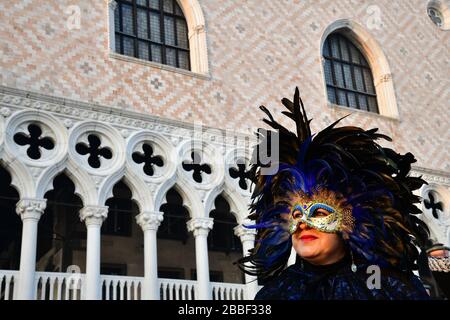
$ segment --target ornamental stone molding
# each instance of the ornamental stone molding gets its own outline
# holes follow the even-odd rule
[[[5,118],[9,117],[11,114],[12,113],[10,108],[4,107],[3,106],[0,110],[0,114]]]
[[[144,230],[157,230],[164,218],[162,212],[143,212],[136,216],[136,221],[139,226]]]
[[[257,233],[256,229],[251,229],[247,228],[242,225],[239,225],[234,228],[234,232],[236,236],[240,238],[242,242],[247,241],[254,241]],[[246,225],[250,225],[250,223],[243,223]]]
[[[43,214],[46,207],[46,199],[33,199],[26,198],[19,200],[19,201],[16,206],[16,212],[21,218],[23,220],[31,219],[35,220],[39,220],[42,215]]]
[[[72,128],[70,132],[69,143],[69,153],[72,158],[88,172],[93,175],[100,176],[110,175],[120,169],[125,164],[125,143],[123,138],[119,132],[113,127],[104,123],[91,120],[79,123]],[[96,159],[95,165],[91,164],[91,159]],[[82,153],[79,146],[83,147]]]
[[[117,7],[117,2],[114,0],[107,0],[109,8],[113,10],[114,11]]]
[[[18,158],[27,165],[35,167],[47,167],[63,160],[67,153],[68,149],[68,133],[61,121],[48,113],[31,110],[20,110],[9,117],[6,123],[5,134],[5,141],[8,152]],[[32,134],[33,127],[39,131],[35,133],[35,139],[41,141],[47,140],[52,144],[51,148],[39,145],[34,149],[37,149],[38,157],[33,159],[28,153],[32,146],[30,140],[27,141]],[[17,136],[23,136],[23,143],[18,143]]]
[[[118,130],[127,129],[133,132],[139,131],[141,129],[146,129],[166,137],[170,140],[175,139],[175,145],[177,145],[182,141],[193,139],[194,124],[187,123],[177,120],[162,118],[129,110],[124,110],[117,107],[110,107],[89,103],[55,97],[24,90],[0,86],[0,109],[4,107],[9,109],[13,112],[26,109],[31,110],[45,111],[63,121],[67,119],[71,119],[73,124],[90,119],[107,123]],[[224,130],[204,126],[205,129],[211,129],[209,136],[208,143],[219,146],[224,144],[236,147],[244,147],[250,143],[255,144],[256,140],[252,132],[245,133],[235,132],[231,135],[227,134]],[[214,131],[216,135],[212,134]]]
[[[12,182],[23,198],[42,199],[47,191],[52,190],[54,177],[63,172],[68,175],[75,185],[75,192],[85,204],[104,206],[107,199],[111,197],[114,185],[122,179],[131,190],[133,199],[138,204],[140,212],[158,212],[169,189],[175,188],[183,198],[183,204],[189,211],[191,218],[207,217],[214,208],[214,200],[220,194],[224,195],[239,224],[248,216],[248,205],[251,201],[251,189],[243,190],[240,185],[241,176],[245,173],[237,164],[245,162],[247,170],[251,160],[250,156],[257,141],[253,133],[226,132],[215,128],[204,127],[200,129],[194,124],[171,120],[131,111],[53,97],[36,93],[0,86],[0,109],[3,115],[0,119],[0,156],[4,167],[11,174]],[[51,139],[55,142],[53,150],[43,150],[41,159],[27,159],[26,146],[17,146],[13,135],[25,131],[30,123],[40,126],[40,135]],[[78,144],[83,142],[89,152],[89,134],[97,135],[100,141],[98,147],[110,149],[111,155],[109,159],[100,158],[100,168],[90,168],[88,161],[89,153],[80,156],[76,149]],[[432,187],[448,188],[450,184],[450,173],[413,166],[411,175],[423,177]],[[205,178],[200,184],[192,179],[192,171],[185,171],[181,162],[191,160],[191,151],[202,151],[200,164],[206,163],[211,166],[211,174],[201,175]],[[154,157],[160,157],[163,165],[153,164],[153,175],[144,174],[144,166],[151,167]],[[232,178],[229,169],[234,169]]]
[[[147,182],[156,183],[166,180],[171,176],[175,174],[178,159],[176,151],[171,142],[167,138],[149,130],[143,130],[134,133],[128,137],[126,144],[126,160],[134,172]],[[155,161],[152,164],[152,159],[157,158],[161,164],[160,164]],[[149,167],[151,170],[150,174],[148,171]]]
[[[212,189],[215,186],[221,184],[224,179],[224,159],[221,153],[217,151],[218,147],[201,140],[194,139],[189,141],[186,141],[179,146],[177,159],[179,159],[177,166],[177,170],[180,177],[182,177],[193,186],[200,191],[203,195],[202,199],[204,199],[206,194],[202,190]],[[209,167],[209,174],[200,168],[199,170],[202,181],[200,182],[196,181],[194,175],[196,171],[194,168],[186,169],[183,164],[191,165],[193,164],[197,164],[202,167]]]
[[[450,187],[450,173],[442,171],[425,168],[420,167],[416,166],[413,166],[410,175],[416,177],[422,176],[422,179],[426,181],[430,184],[430,183],[443,186]]]
[[[428,183],[430,184],[422,186],[419,192],[422,199],[420,206],[419,206],[423,213],[421,218],[428,226],[431,232],[431,235],[434,240],[449,246],[450,242],[450,189],[445,186],[432,183]]]
[[[89,205],[84,207],[80,210],[80,220],[85,222],[87,226],[92,225],[96,225],[101,226],[102,222],[107,218],[108,211],[108,207],[106,206],[93,206]]]
[[[209,232],[213,227],[213,218],[193,218],[187,222],[187,228],[189,232],[193,232],[194,236],[202,235],[207,236]]]
[[[231,188],[237,191],[243,197],[248,199],[251,195],[251,181],[245,178],[246,172],[250,169],[251,161],[251,155],[250,148],[235,148],[228,151],[225,157],[225,183],[231,185]]]

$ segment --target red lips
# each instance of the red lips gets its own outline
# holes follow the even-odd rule
[[[312,241],[316,239],[317,239],[317,237],[312,235],[303,235],[299,238],[303,241]]]

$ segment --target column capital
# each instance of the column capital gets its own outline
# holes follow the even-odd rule
[[[243,226],[243,224],[239,224],[238,226],[234,227],[234,231],[235,235],[241,239],[241,241],[244,241],[249,240],[254,241],[257,233],[257,230],[255,229],[250,229]],[[250,225],[248,224],[246,223],[246,225]]]
[[[108,5],[110,9],[114,11],[117,7],[117,2],[114,0],[108,0]]]
[[[19,201],[16,205],[16,213],[20,216],[22,220],[30,219],[39,220],[44,211],[46,207],[46,203],[47,199],[24,198],[19,200]]]
[[[137,223],[142,229],[143,230],[157,230],[163,220],[163,213],[158,211],[144,211],[135,217]]]
[[[208,235],[209,231],[213,228],[213,218],[203,218],[198,217],[190,219],[187,223],[187,227],[188,231],[193,232],[194,236],[201,235]]]
[[[108,211],[108,207],[106,206],[97,206],[89,205],[91,206],[86,206],[81,209],[80,212],[80,220],[85,222],[86,225],[97,225],[101,226],[102,222],[106,219]]]

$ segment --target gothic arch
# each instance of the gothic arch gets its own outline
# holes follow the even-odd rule
[[[189,212],[190,218],[204,217],[204,207],[197,192],[192,189],[188,184],[178,177],[174,176],[173,178],[168,180],[160,186],[156,193],[155,198],[155,203],[154,210],[159,211],[162,204],[166,203],[165,197],[167,193],[171,188],[175,188],[178,193],[180,194],[183,199],[183,205],[187,208]]]
[[[11,184],[16,190],[18,192],[21,199],[26,198],[32,198],[34,195],[34,186],[33,179],[31,175],[25,166],[19,161],[15,158],[9,162],[9,156],[5,153],[3,153],[3,156],[0,160],[0,165],[10,174],[11,178]]]
[[[59,164],[49,167],[40,178],[37,183],[36,192],[36,197],[40,199],[44,198],[45,193],[53,189],[53,179],[59,174],[63,172],[71,179],[75,186],[75,194],[80,197],[84,205],[98,205],[97,190],[94,181],[91,176],[84,171],[79,169],[79,168],[71,159],[67,159],[64,164]]]
[[[21,198],[34,198],[35,188],[34,180],[30,172],[26,166],[15,157],[11,157],[8,153],[4,152],[2,158],[0,160],[0,164],[8,171],[11,176],[11,185],[13,185],[18,192]]]
[[[138,177],[133,171],[128,168],[123,168],[125,169],[119,171],[112,175],[107,178],[101,186],[99,190],[99,205],[105,205],[106,201],[113,196],[113,188],[122,178],[124,182],[132,192],[132,198],[138,206],[140,212],[148,211],[152,211],[154,207],[153,203],[153,199],[148,187],[143,180]]]
[[[392,76],[388,61],[381,47],[375,39],[367,30],[357,23],[348,19],[340,19],[330,24],[324,31],[320,40],[320,56],[322,56],[323,49],[323,45],[327,37],[332,33],[338,31],[348,37],[353,43],[365,56],[370,66],[373,75],[379,110],[380,114],[392,118],[399,118],[399,114],[396,99]],[[322,76],[324,83],[325,97],[326,95],[326,89],[324,72],[322,67]]]
[[[235,218],[237,223],[240,224],[242,223],[248,214],[248,209],[246,203],[241,194],[240,195],[234,187],[230,187],[226,184],[222,184],[211,191],[208,195],[205,201],[205,212],[208,216],[211,211],[215,209],[215,200],[220,193],[226,199]]]

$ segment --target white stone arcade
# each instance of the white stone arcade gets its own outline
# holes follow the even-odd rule
[[[243,255],[254,246],[255,231],[241,226],[250,222],[246,220],[251,192],[240,187],[238,181],[230,176],[229,169],[241,161],[248,166],[254,142],[252,134],[228,133],[210,128],[199,130],[197,126],[122,110],[44,96],[39,94],[0,87],[0,165],[11,174],[11,183],[20,195],[16,210],[22,221],[23,228],[19,270],[0,270],[0,290],[4,299],[102,299],[249,299],[253,299],[259,287],[255,277],[246,275],[244,284],[210,282],[207,236],[214,227],[214,219],[210,217],[217,195],[225,195],[238,225],[233,231],[242,242]],[[36,272],[36,254],[39,222],[46,208],[45,194],[53,188],[53,181],[59,173],[65,173],[75,184],[75,193],[84,205],[78,216],[85,224],[87,237],[85,274]],[[144,277],[109,276],[100,274],[101,244],[101,227],[108,214],[107,199],[112,197],[113,187],[120,181],[124,181],[131,191],[133,200],[137,203],[139,212],[135,219],[143,232],[144,252]],[[187,228],[195,237],[195,257],[197,280],[158,279],[157,230],[165,216],[160,210],[168,190],[174,187],[179,192],[189,213]],[[435,200],[444,204],[438,216],[425,206],[420,206],[424,213],[422,218],[429,224],[433,237],[446,245],[450,245],[449,194],[450,179],[449,174],[415,167],[413,175],[422,175],[430,184],[418,192],[426,200],[431,191]],[[30,158],[26,146],[18,144],[14,137],[19,133],[27,134],[31,125],[39,126],[41,135],[54,141],[53,148],[40,147],[40,156],[36,159]],[[141,151],[144,144],[151,145],[154,151],[164,159],[164,166],[155,168],[154,174],[150,176],[143,171],[144,164],[133,161],[133,152]],[[189,160],[193,151],[201,153],[203,161],[211,167],[211,173],[199,184],[183,169],[182,161]],[[102,147],[109,150],[96,169],[89,162],[89,156],[77,153],[77,145],[91,143],[93,134],[101,140]],[[102,297],[102,286],[115,288]]]
[[[42,96],[11,94],[4,92],[0,97],[1,104],[0,131],[0,154],[1,164],[11,175],[11,183],[21,196],[16,210],[23,223],[22,243],[19,271],[0,271],[0,284],[5,286],[14,299],[33,299],[45,296],[47,279],[50,283],[51,297],[69,296],[60,290],[80,286],[79,299],[102,299],[101,286],[109,281],[122,290],[130,291],[125,297],[144,299],[160,299],[160,288],[174,286],[178,298],[210,299],[214,298],[233,299],[252,299],[259,289],[255,277],[245,275],[245,284],[210,283],[209,273],[207,237],[215,222],[209,216],[217,196],[222,194],[226,197],[238,224],[234,232],[242,241],[243,252],[247,252],[254,245],[255,231],[241,227],[249,212],[247,207],[250,202],[250,191],[240,188],[236,179],[231,178],[227,171],[239,161],[249,164],[251,149],[251,136],[234,133],[230,136],[211,128],[196,130],[195,126],[145,116],[135,113],[84,104],[49,100]],[[87,228],[86,273],[79,275],[36,272],[36,253],[38,234],[38,223],[46,208],[45,194],[53,188],[53,180],[59,173],[64,173],[74,182],[76,195],[82,200],[83,206],[78,215]],[[139,208],[136,222],[142,229],[144,241],[144,278],[104,276],[100,274],[101,227],[108,214],[107,199],[111,198],[114,185],[121,180],[125,182]],[[189,210],[190,219],[186,226],[195,238],[195,258],[198,277],[196,281],[159,279],[157,273],[157,230],[164,217],[160,209],[165,200],[165,193],[175,186],[183,198],[183,203]],[[40,156],[36,160],[27,155],[28,146],[20,145],[15,140],[16,133],[29,134],[30,124],[40,127],[40,136],[50,138],[54,143],[53,148],[39,148]],[[164,166],[156,167],[153,176],[146,175],[143,170],[144,164],[133,161],[132,154],[142,148],[143,144],[149,144],[164,160]],[[213,171],[201,183],[195,182],[182,166],[182,160],[189,160],[193,151],[200,153],[204,162],[208,163]],[[77,145],[92,143],[90,135],[94,135],[101,141],[102,147],[110,150],[111,156],[101,158],[100,165],[94,169],[87,156],[77,151]]]

